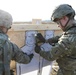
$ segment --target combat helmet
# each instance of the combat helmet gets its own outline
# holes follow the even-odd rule
[[[71,18],[75,16],[75,11],[74,10],[70,5],[66,4],[62,4],[58,6],[53,12],[52,17],[51,15],[51,20],[54,21],[57,19],[63,18],[62,17],[67,15],[70,14],[71,14]]]
[[[7,28],[8,30],[10,28],[12,24],[12,19],[13,21],[11,14],[10,14],[7,12],[3,10],[0,10],[0,26],[3,26]]]

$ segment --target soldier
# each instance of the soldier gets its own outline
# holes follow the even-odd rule
[[[58,62],[59,68],[57,75],[76,75],[76,23],[74,18],[75,14],[75,12],[71,5],[66,4],[62,4],[60,5],[54,10],[52,15],[51,18],[52,21],[58,24],[58,26],[62,29],[63,33],[59,38],[58,36],[56,40],[55,38],[51,39],[50,38],[50,42],[54,42],[54,39],[55,39],[56,44],[54,44],[56,45],[52,47],[50,51],[45,51],[44,48],[40,47],[37,43],[35,47],[35,52],[39,54],[44,58],[50,61],[56,60],[57,64]]]
[[[8,12],[1,10],[0,11],[0,75],[10,75],[11,74],[10,71],[10,61],[13,60],[14,60],[19,63],[28,64],[31,60],[33,58],[33,54],[27,55],[26,53],[22,52],[20,48],[18,48],[18,46],[10,41],[8,38],[8,37],[7,33],[10,28],[11,28],[12,22],[12,17]]]

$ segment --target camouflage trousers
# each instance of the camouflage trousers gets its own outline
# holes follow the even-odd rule
[[[76,75],[76,70],[66,70],[62,68],[59,68],[59,67],[56,61],[55,60],[52,66],[52,69],[50,75]]]
[[[63,70],[65,69],[61,70],[63,69],[59,69],[57,75],[76,75],[76,71],[68,70]]]
[[[76,75],[76,70],[74,71],[69,70],[59,69],[55,67],[54,68],[53,67],[50,75]]]
[[[52,68],[50,72],[50,75],[57,75],[57,74],[59,67],[57,62],[55,61],[53,61]]]

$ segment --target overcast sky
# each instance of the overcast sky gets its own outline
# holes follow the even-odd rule
[[[64,4],[64,3],[72,5],[72,6],[76,11],[76,1],[74,0],[0,0],[0,9],[8,11],[12,16],[13,17],[13,21],[31,21],[33,19],[37,19],[35,18],[45,20],[50,20],[50,19],[52,12],[55,8],[57,6],[60,4]]]

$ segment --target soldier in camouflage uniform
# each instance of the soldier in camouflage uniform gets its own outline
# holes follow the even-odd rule
[[[27,55],[27,54],[22,52],[21,49],[19,49],[17,45],[11,42],[8,38],[8,37],[7,33],[10,28],[11,28],[12,22],[12,17],[8,12],[1,10],[0,11],[0,75],[10,75],[10,61],[13,60],[14,60],[19,63],[28,64],[31,60],[33,56],[33,54]]]
[[[49,40],[51,44],[51,42],[57,43],[55,44],[56,45],[52,47],[50,51],[45,51],[43,47],[42,49],[39,45],[36,45],[35,50],[36,53],[41,54],[39,55],[46,59],[50,61],[56,60],[59,66],[59,69],[57,75],[76,75],[76,23],[74,18],[75,14],[75,12],[73,8],[71,8],[73,7],[67,4],[62,4],[60,5],[54,10],[52,15],[51,18],[52,21],[58,24],[58,26],[62,29],[63,33],[60,37],[53,38]]]

